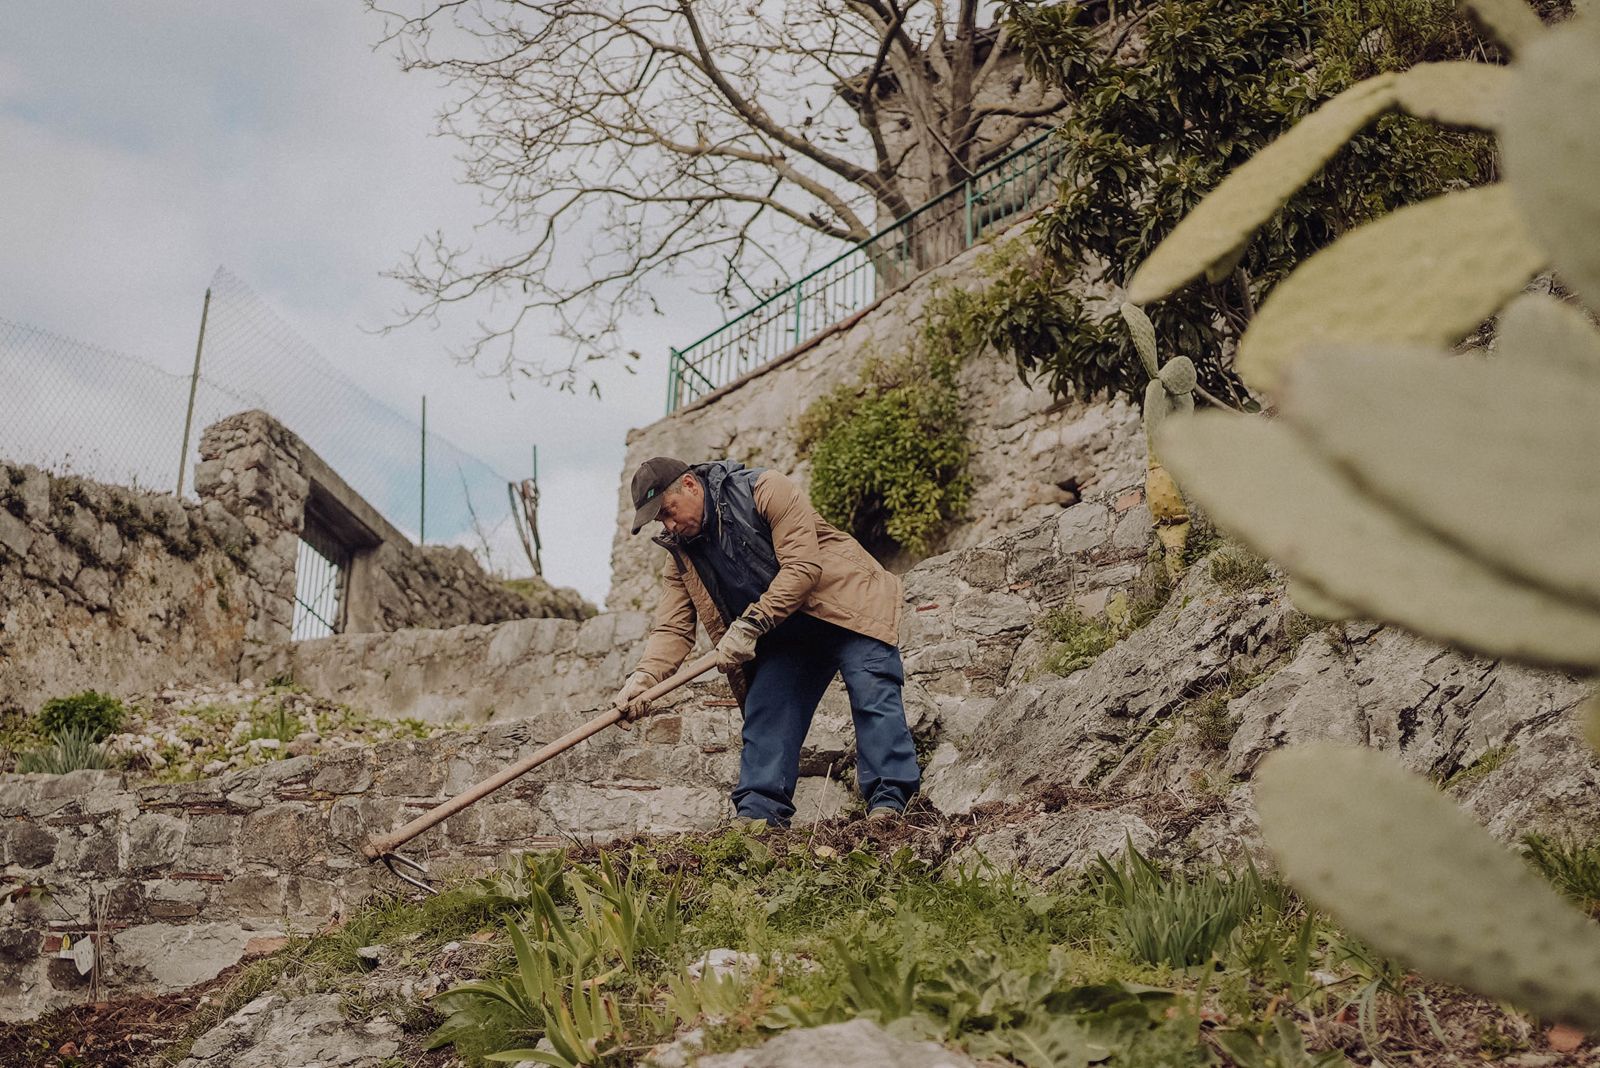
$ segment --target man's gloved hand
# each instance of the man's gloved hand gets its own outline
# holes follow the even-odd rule
[[[727,671],[754,658],[757,641],[762,633],[760,627],[749,616],[742,616],[733,622],[715,648],[717,668]]]
[[[645,672],[634,671],[614,699],[614,706],[622,710],[623,718],[619,720],[617,725],[625,730],[631,730],[631,722],[643,716],[650,708],[649,702],[642,699],[642,695],[652,687],[653,681]]]

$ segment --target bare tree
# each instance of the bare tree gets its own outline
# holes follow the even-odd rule
[[[995,159],[1062,105],[1058,92],[1025,82],[992,7],[964,0],[595,0],[426,0],[410,13],[366,0],[388,19],[385,37],[408,70],[435,72],[456,91],[439,124],[464,147],[465,180],[482,189],[492,243],[515,242],[492,253],[449,243],[441,232],[424,239],[394,273],[418,298],[402,321],[435,316],[448,305],[478,305],[480,333],[460,358],[501,373],[576,387],[584,361],[616,354],[620,315],[653,308],[648,282],[675,269],[715,280],[708,287],[729,302],[760,294],[751,277],[782,280],[794,265],[795,238],[857,241]],[[573,345],[562,359],[530,358],[515,345],[520,326],[544,325],[548,313]]]

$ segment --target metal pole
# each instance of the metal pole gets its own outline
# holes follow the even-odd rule
[[[192,427],[192,421],[205,332],[212,290],[208,287],[204,296],[202,315],[188,398],[177,482],[176,495],[181,499],[183,495],[186,462]]]
[[[426,418],[426,396],[423,394],[421,404],[421,457],[420,480],[419,529],[419,546],[426,543],[426,447],[427,441]]]

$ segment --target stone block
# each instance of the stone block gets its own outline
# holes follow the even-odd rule
[[[54,863],[57,854],[58,836],[44,827],[31,822],[10,822],[0,832],[0,858],[4,863],[26,869],[37,869],[46,867]]]
[[[960,555],[957,572],[959,578],[972,587],[983,590],[996,590],[1005,586],[1007,579],[1007,557],[1004,552],[994,549],[969,549]]]
[[[1091,502],[1082,502],[1065,510],[1057,521],[1056,529],[1059,551],[1064,554],[1084,554],[1092,551],[1105,543],[1111,532],[1110,513],[1103,505]]]
[[[122,869],[135,871],[148,868],[167,867],[175,861],[181,851],[188,825],[186,820],[160,813],[144,813],[132,819],[127,826],[127,847]]]
[[[327,841],[327,831],[320,814],[314,810],[299,804],[281,803],[253,814],[246,819],[240,841],[240,853],[245,860],[269,863],[278,867],[292,869],[304,864],[310,851],[324,847]]]
[[[1129,551],[1144,550],[1149,544],[1153,531],[1153,520],[1148,506],[1140,504],[1125,511],[1118,517],[1116,529],[1111,542],[1117,548]]]
[[[217,903],[221,910],[219,917],[269,918],[281,915],[284,909],[285,897],[284,881],[277,876],[261,873],[243,873],[234,876],[220,886],[217,892]]]
[[[342,756],[322,762],[311,775],[310,786],[313,791],[340,794],[362,793],[369,789],[373,781],[373,771],[364,751],[348,757]]]
[[[0,545],[11,555],[19,559],[27,556],[33,544],[34,536],[27,523],[13,515],[8,511],[0,508]]]
[[[1033,624],[1038,613],[1027,599],[1010,593],[977,593],[964,596],[956,603],[952,619],[958,630],[984,635],[992,635],[1007,631],[1027,628]]]

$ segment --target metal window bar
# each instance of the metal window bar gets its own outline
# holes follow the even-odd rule
[[[297,641],[331,636],[343,631],[350,554],[331,534],[308,516],[297,550],[295,603],[291,637]]]
[[[967,179],[683,349],[672,348],[669,356],[667,414],[804,343],[930,268],[946,262],[999,226],[1046,203],[1055,196],[1055,178],[1065,156],[1065,144],[1050,131],[983,168]]]

